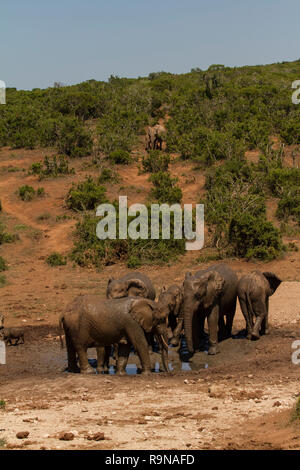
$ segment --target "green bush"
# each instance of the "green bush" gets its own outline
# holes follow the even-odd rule
[[[6,243],[12,243],[18,240],[19,240],[19,236],[16,234],[11,234],[6,232],[5,229],[1,223],[0,224],[0,245]]]
[[[7,283],[7,279],[6,278],[4,275],[0,275],[0,288],[4,287]]]
[[[35,175],[39,175],[40,180],[47,177],[51,177],[53,178],[64,175],[74,174],[75,170],[70,168],[67,159],[63,156],[55,157],[57,156],[51,157],[46,156],[43,162],[38,162],[31,165],[30,169],[30,173]]]
[[[292,413],[291,420],[292,422],[296,421],[300,421],[300,397],[298,397]]]
[[[278,204],[276,215],[279,219],[284,219],[286,222],[291,216],[300,226],[300,191],[297,186],[290,189],[285,189],[285,190]]]
[[[155,199],[160,203],[170,203],[168,204],[180,203],[182,199],[182,192],[180,188],[176,186],[177,178],[171,178],[169,173],[160,171],[160,172],[152,174],[149,178],[155,188],[151,188],[150,196]]]
[[[27,185],[23,185],[25,186],[20,187],[18,191],[19,191],[19,197],[24,201],[30,201],[34,198],[36,193],[33,187]]]
[[[109,182],[114,183],[115,183],[119,182],[119,178],[117,173],[111,169],[109,168],[103,168],[99,177],[98,182],[101,184]]]
[[[7,264],[3,257],[1,255],[0,258],[0,272],[6,271],[8,268]]]
[[[165,154],[164,154],[158,150],[152,150],[146,155],[148,156],[143,156],[142,163],[144,171],[147,172],[156,173],[160,171],[165,172],[167,171],[169,166],[170,160],[170,156]]]
[[[115,164],[125,164],[123,165],[129,164],[132,162],[132,158],[129,152],[125,151],[127,150],[118,149],[111,152],[110,151],[109,157],[110,161]]]
[[[283,251],[283,247],[279,230],[277,229],[263,217],[255,217],[246,213],[242,213],[238,216],[235,216],[230,223],[228,237],[232,247],[233,255],[249,259],[254,258],[269,261],[281,255]]]
[[[76,227],[76,241],[72,252],[71,257],[76,264],[83,267],[92,265],[98,268],[116,263],[120,261],[127,262],[128,267],[134,268],[144,264],[163,264],[175,260],[178,256],[185,254],[185,239],[175,240],[172,237],[174,226],[171,227],[171,240],[166,240],[162,239],[156,240],[149,239],[145,240],[141,239],[133,240],[131,238],[125,239],[101,240],[97,238],[96,229],[99,218],[89,214],[85,214],[81,221],[79,221]],[[116,206],[117,217],[117,234],[118,232],[118,207]],[[129,224],[133,217],[128,220]],[[149,234],[151,228],[149,224]]]
[[[37,197],[44,197],[45,195],[45,189],[43,187],[39,187],[37,190]]]
[[[71,157],[82,157],[91,154],[92,150],[92,142],[91,133],[85,128],[82,125],[76,118],[66,117],[61,123],[58,130],[57,147],[60,153],[64,154]]]
[[[106,189],[98,183],[94,181],[92,177],[87,177],[85,181],[77,184],[73,184],[67,195],[66,200],[66,204],[68,208],[79,211],[90,210],[94,210],[99,204],[107,202],[105,195]]]
[[[47,264],[53,267],[66,265],[67,263],[67,258],[61,254],[56,252],[55,252],[48,256],[46,260]]]

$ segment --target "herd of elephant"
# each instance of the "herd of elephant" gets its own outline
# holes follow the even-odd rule
[[[184,334],[190,355],[199,348],[199,344],[204,335],[204,325],[207,318],[209,343],[208,354],[214,355],[220,352],[218,343],[231,336],[236,304],[238,298],[246,323],[246,336],[249,340],[259,339],[260,335],[269,333],[268,313],[269,307],[269,298],[276,290],[282,281],[273,273],[255,271],[238,278],[236,273],[227,265],[223,263],[198,271],[194,274],[187,273],[182,285],[173,285],[168,288],[163,287],[156,302],[156,293],[152,282],[144,273],[132,272],[117,280],[109,279],[105,299],[98,295],[80,295],[68,306],[65,312],[60,318],[60,327],[64,329],[68,360],[68,372],[95,373],[88,360],[87,349],[93,347],[97,348],[97,373],[108,372],[110,353],[113,345],[116,362],[116,372],[124,375],[130,352],[133,346],[139,357],[142,374],[149,374],[151,370],[149,347],[158,344],[160,351],[164,370],[169,372],[168,357],[168,345],[178,346]]]

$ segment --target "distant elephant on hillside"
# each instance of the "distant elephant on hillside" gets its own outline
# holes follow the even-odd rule
[[[247,339],[259,339],[260,334],[268,334],[269,332],[268,316],[269,304],[269,296],[273,295],[281,283],[282,282],[273,272],[265,272],[255,271],[241,277],[238,284],[237,292],[242,312],[246,321]]]
[[[151,128],[149,125],[146,131],[147,137],[146,146],[146,150],[162,150],[162,145],[166,131],[165,127],[159,124],[157,124]]]

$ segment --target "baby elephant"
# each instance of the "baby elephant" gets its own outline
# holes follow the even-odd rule
[[[247,339],[259,339],[260,334],[268,334],[269,332],[268,318],[269,302],[269,296],[273,295],[282,281],[272,272],[263,272],[255,271],[241,277],[239,281],[237,291],[242,312],[246,321]]]
[[[0,332],[0,339],[4,341],[7,344],[13,345],[12,340],[15,340],[14,345],[18,345],[22,339],[22,344],[24,344],[24,333],[23,329],[19,328],[3,328]]]

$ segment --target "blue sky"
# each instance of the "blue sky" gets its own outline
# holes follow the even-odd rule
[[[232,66],[262,64],[300,58],[300,4],[299,0],[155,0],[147,1],[142,0],[47,0],[1,0],[0,11],[0,78],[9,86],[25,89],[51,87],[56,80],[70,85],[89,79],[105,80],[112,74],[124,77],[147,76],[150,72],[161,71],[184,73],[195,67],[206,69],[212,62]]]

